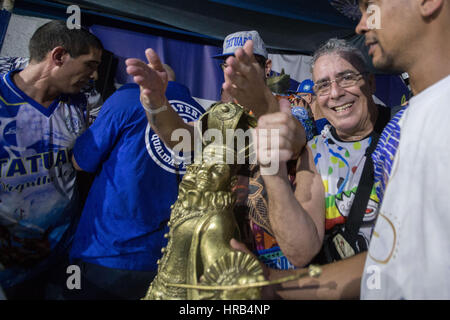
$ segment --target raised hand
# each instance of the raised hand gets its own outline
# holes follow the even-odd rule
[[[278,164],[294,159],[297,159],[306,144],[306,134],[304,129],[300,122],[292,116],[290,102],[282,98],[279,102],[280,110],[279,112],[264,115],[259,118],[254,137],[257,159],[260,165],[262,175],[273,175],[278,173],[276,169],[285,167]]]
[[[272,94],[270,90],[265,83],[264,70],[257,62],[253,54],[253,41],[247,40],[243,47],[236,50],[233,56],[227,58],[226,63],[227,66],[224,70],[224,75],[225,81],[222,88],[230,95],[237,100],[237,102],[248,109],[253,111],[257,117],[269,112],[273,112],[278,110],[277,100]]]
[[[141,102],[145,108],[157,109],[166,104],[165,92],[167,87],[168,79],[167,73],[164,68],[156,52],[152,49],[147,49],[145,52],[148,64],[139,59],[133,58],[127,59],[125,62],[127,67],[126,69],[127,73],[133,76],[133,81],[139,85],[141,94],[140,95]]]

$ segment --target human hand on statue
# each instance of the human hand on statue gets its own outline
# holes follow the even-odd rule
[[[240,242],[233,238],[233,239],[230,240],[230,246],[235,250],[243,252],[252,256],[259,261],[261,267],[263,271],[263,274],[266,280],[270,280],[270,273],[272,269],[268,267],[257,258],[242,242]],[[269,285],[270,286],[266,286],[262,287],[262,290],[261,294],[263,299],[271,300],[279,298],[276,294],[275,286]]]
[[[252,111],[257,118],[262,115],[269,112],[274,112],[278,110],[278,104],[276,99],[266,84],[264,75],[265,71],[257,62],[253,54],[253,40],[247,40],[243,47],[236,50],[234,54],[226,59],[226,67],[224,70],[224,75],[225,81],[222,87],[224,91],[234,98],[241,105]]]
[[[289,101],[282,98],[279,102],[280,108],[279,112],[264,115],[259,118],[257,127],[255,129],[253,138],[257,160],[260,165],[262,175],[274,175],[280,173],[285,173],[286,169],[286,165],[280,165],[290,160],[298,159],[307,142],[305,130],[300,122],[292,115]]]
[[[165,94],[168,82],[168,76],[159,57],[154,50],[150,48],[145,51],[146,57],[148,61],[148,64],[139,59],[133,58],[127,59],[125,62],[127,67],[126,70],[129,75],[133,76],[134,82],[140,86],[140,97],[142,105],[147,108],[155,110],[163,106],[167,105],[167,100]]]

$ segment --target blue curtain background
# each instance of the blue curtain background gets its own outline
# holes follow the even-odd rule
[[[120,83],[132,82],[132,78],[126,73],[125,60],[131,57],[137,58],[147,61],[145,55],[145,49],[150,48],[155,50],[163,62],[171,66],[175,72],[177,81],[187,86],[190,90],[192,95],[203,99],[216,100],[220,100],[220,90],[223,79],[223,74],[218,60],[210,58],[215,55],[221,53],[222,48],[209,45],[205,45],[188,42],[157,36],[97,25],[91,26],[91,31],[100,38],[105,48],[115,54],[119,61],[116,76],[116,80]]]

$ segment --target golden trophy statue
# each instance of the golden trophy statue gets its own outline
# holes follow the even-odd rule
[[[250,147],[249,143],[239,150],[235,146],[235,138],[226,135],[228,130],[246,130],[256,126],[256,119],[248,113],[239,105],[231,103],[214,104],[199,120],[206,129],[215,129],[221,134],[210,142],[202,140],[201,160],[189,165],[179,187],[179,195],[172,208],[169,224],[169,233],[164,236],[168,238],[168,245],[162,249],[163,256],[158,262],[158,273],[150,285],[144,300],[163,299],[221,299],[225,300],[244,299],[261,299],[261,286],[270,284],[264,278],[260,262],[252,255],[232,249],[229,243],[231,238],[240,239],[238,228],[233,211],[235,199],[231,190],[236,180],[236,173],[239,166],[236,161],[238,155],[245,153],[248,160]]]

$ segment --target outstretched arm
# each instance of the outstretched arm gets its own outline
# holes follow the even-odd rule
[[[267,192],[269,207],[269,217],[272,229],[276,239],[282,251],[291,263],[298,267],[302,267],[312,260],[320,250],[323,240],[325,228],[325,212],[324,189],[320,175],[316,171],[312,158],[311,150],[307,146],[302,153],[298,163],[296,177],[297,185],[295,191],[293,191],[286,172],[285,166],[280,166],[280,173],[275,175],[264,175],[263,177]]]
[[[177,145],[178,141],[172,141],[172,133],[178,129],[183,129],[188,131],[190,136],[193,140],[193,127],[185,123],[182,119],[170,105],[165,95],[168,81],[167,73],[164,68],[156,52],[152,49],[147,49],[145,52],[148,64],[138,59],[132,58],[126,60],[127,73],[133,76],[133,80],[140,86],[140,99],[143,106],[150,111],[146,111],[147,118],[152,128],[160,137],[167,146],[171,148]],[[192,147],[193,141],[190,142]]]
[[[253,111],[259,119],[255,132],[258,160],[264,180],[269,200],[269,217],[273,232],[283,252],[292,263],[298,266],[302,266],[309,262],[317,253],[321,247],[323,239],[325,214],[323,185],[320,177],[317,173],[310,154],[305,147],[306,143],[306,134],[299,121],[294,118],[291,113],[290,103],[286,100],[277,100],[265,84],[263,71],[256,61],[253,55],[253,43],[250,39],[245,44],[243,49],[238,49],[235,53],[235,57],[229,57],[226,61],[227,66],[224,71],[225,82],[222,87],[243,106]],[[303,159],[297,173],[298,187],[294,195],[287,176],[286,161],[298,158],[302,150]]]
[[[305,277],[276,285],[267,286],[263,287],[262,294],[262,298],[273,300],[277,299],[296,300],[317,300],[358,299],[360,295],[361,280],[364,268],[367,252],[364,252],[349,258],[321,266],[321,275],[317,278]],[[308,272],[308,268],[283,270],[269,268],[260,262],[265,278],[270,281],[273,281],[290,276],[300,274],[304,274]],[[253,255],[244,244],[233,239],[229,242],[233,249],[238,250]]]
[[[281,249],[291,263],[299,267],[305,266],[319,251],[323,242],[325,216],[324,191],[320,175],[316,172],[310,149],[306,145],[305,132],[299,121],[292,116],[289,102],[285,100],[280,100],[280,112],[261,116],[255,131],[257,156],[268,197],[268,210],[270,223],[276,239]],[[299,158],[296,175],[297,187],[294,191],[288,178],[286,161]],[[263,139],[266,135],[267,139]]]
[[[238,103],[245,107],[249,110],[253,111],[257,118],[265,114],[280,111],[277,100],[265,83],[264,71],[259,65],[253,55],[253,44],[252,40],[247,40],[243,48],[240,48],[235,51],[235,56],[228,57],[226,61],[227,66],[224,71],[225,81],[223,85],[223,89],[234,98],[236,99]]]
[[[367,252],[364,252],[349,258],[321,266],[322,270],[320,277],[312,279],[310,278],[302,278],[298,280],[287,282],[279,285],[273,286],[263,291],[266,299],[283,299],[298,300],[302,299],[309,300],[316,300],[359,299],[360,294],[361,280],[364,268]],[[268,280],[274,280],[298,273],[304,273],[308,269],[292,270],[280,270],[270,269],[268,272]]]

